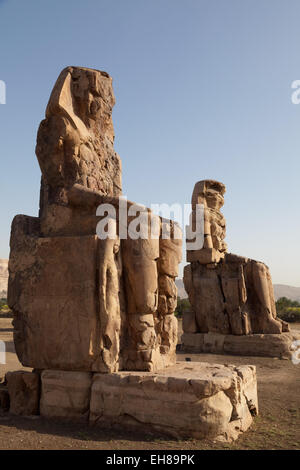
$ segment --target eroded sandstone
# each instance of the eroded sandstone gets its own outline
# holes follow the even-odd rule
[[[201,234],[203,229],[203,241],[202,248],[194,249],[188,245],[187,254],[187,260],[191,262],[184,269],[184,283],[191,305],[191,311],[186,313],[183,320],[184,334],[183,338],[184,346],[190,350],[212,352],[223,352],[255,355],[257,349],[258,355],[281,356],[288,355],[292,337],[288,335],[289,329],[288,324],[277,317],[271,276],[268,268],[264,263],[233,254],[227,252],[227,247],[224,241],[225,235],[225,220],[220,210],[224,202],[225,186],[221,183],[210,180],[196,182],[192,198],[193,214],[197,212],[197,204],[202,208],[204,220],[203,226],[194,224],[192,228],[195,234]],[[211,346],[206,341],[209,335],[215,334],[215,340]],[[192,339],[192,334],[198,334],[197,338]],[[221,337],[226,337],[225,344]],[[189,238],[188,242],[194,241]],[[192,216],[192,225],[194,220]]]
[[[40,377],[38,373],[25,371],[20,370],[20,371],[7,372],[6,377],[7,389],[9,396],[9,401],[10,405],[9,409],[10,413],[17,415],[31,416],[32,415],[39,415],[40,383]]]
[[[175,362],[177,321],[174,315],[177,301],[177,291],[174,280],[178,273],[178,265],[181,260],[181,235],[173,223],[154,216],[148,208],[122,199],[121,174],[121,162],[113,147],[114,135],[112,120],[112,109],[115,101],[111,78],[106,72],[78,67],[67,67],[61,73],[53,89],[46,111],[46,116],[40,125],[37,138],[36,153],[42,174],[39,217],[15,216],[12,225],[10,246],[8,302],[14,314],[14,338],[18,357],[23,365],[43,369],[113,372],[120,370],[154,370]],[[108,221],[115,233],[113,238],[100,238],[97,230],[101,222],[106,221],[107,206],[115,211]],[[142,231],[146,225],[146,237],[133,237],[131,231],[135,220],[134,213],[145,222],[137,223]],[[121,204],[125,205],[127,224],[120,218]],[[156,224],[157,238],[152,238],[150,221]],[[169,227],[170,239],[162,238],[163,227]]]

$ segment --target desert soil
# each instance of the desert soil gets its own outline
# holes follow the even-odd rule
[[[193,361],[202,361],[212,363],[255,364],[257,369],[260,414],[255,418],[251,429],[242,435],[233,443],[219,443],[212,441],[202,441],[193,439],[185,440],[175,440],[151,434],[141,433],[127,433],[121,430],[102,429],[84,426],[48,422],[39,417],[29,418],[16,417],[6,413],[0,414],[0,449],[81,449],[114,450],[175,450],[218,449],[287,449],[300,450],[300,365],[295,365],[289,360],[283,360],[268,358],[229,356],[206,354],[197,355],[180,353],[177,360],[181,361],[188,357]],[[7,354],[7,363],[0,366],[0,378],[9,370],[17,370],[22,368],[14,352],[11,319],[0,319],[0,340],[5,341]],[[300,337],[300,324],[293,324],[292,331]]]

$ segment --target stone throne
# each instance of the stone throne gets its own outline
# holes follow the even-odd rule
[[[226,224],[225,219],[220,210],[224,203],[225,185],[213,180],[204,180],[196,183],[192,197],[192,211],[191,224],[194,234],[187,242],[193,242],[197,232],[202,231],[203,239],[202,247],[194,249],[192,243],[187,250],[187,261],[191,263],[184,267],[184,283],[191,305],[191,311],[185,314],[183,321],[183,343],[186,350],[209,352],[275,356],[289,355],[289,348],[292,340],[287,323],[277,318],[272,281],[268,267],[263,263],[248,258],[227,253],[227,246],[225,242]],[[196,227],[196,212],[198,207],[203,207],[203,224]]]
[[[52,369],[109,372],[120,370],[155,370],[174,363],[177,339],[177,321],[174,315],[177,298],[175,282],[181,257],[181,240],[172,236],[175,225],[169,222],[171,237],[163,240],[161,236],[162,226],[168,222],[157,217],[158,233],[157,239],[120,239],[118,221],[119,202],[122,194],[120,158],[114,150],[114,131],[112,121],[112,109],[115,101],[111,77],[105,72],[80,67],[67,67],[61,73],[53,89],[46,111],[46,118],[41,122],[37,138],[36,153],[42,174],[39,218],[20,215],[13,218],[10,247],[8,301],[14,315],[14,338],[17,355],[23,365],[39,369]],[[109,221],[116,225],[116,239],[99,239],[96,235],[96,227],[101,217],[95,215],[99,204],[109,204],[116,208],[116,218]],[[126,211],[133,207],[133,202],[126,201]],[[150,210],[142,207],[149,217],[154,217]]]

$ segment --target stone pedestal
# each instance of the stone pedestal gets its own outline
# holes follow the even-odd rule
[[[90,398],[92,379],[92,374],[88,372],[84,372],[53,370],[47,370],[42,372],[41,376],[42,388],[40,407],[40,412],[43,417],[59,420],[77,422],[87,422],[89,417]]]
[[[92,383],[90,409],[90,422],[99,425],[114,425],[140,429],[153,429],[177,437],[211,438],[223,440],[232,440],[237,438],[240,433],[248,429],[252,422],[252,414],[258,413],[256,375],[255,366],[212,365],[207,363],[181,363],[156,373],[130,372],[121,372],[107,375],[99,374],[94,374]]]
[[[7,388],[9,396],[10,407],[9,408],[10,413],[17,415],[30,416],[39,414],[40,388],[40,377],[38,373],[19,370],[21,371],[16,371],[6,373]]]
[[[40,374],[20,371],[7,374],[8,388],[12,411],[16,414],[37,414],[39,410],[42,417],[67,422],[88,423],[92,425],[149,431],[158,431],[163,434],[179,438],[206,438],[230,441],[236,439],[240,433],[246,431],[252,423],[252,416],[258,414],[256,370],[255,366],[245,366],[223,365],[193,362],[179,362],[158,372],[127,371],[106,374],[78,371],[45,370]],[[41,391],[38,385],[41,378]]]
[[[292,352],[290,348],[293,340],[291,333],[271,334],[233,335],[224,335],[216,333],[184,333],[182,336],[182,349],[187,352],[194,353],[203,353],[222,354],[252,356],[256,356],[277,357],[287,359],[291,357]]]

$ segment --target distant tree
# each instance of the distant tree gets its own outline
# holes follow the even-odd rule
[[[278,317],[285,321],[290,322],[300,322],[300,303],[296,301],[292,301],[292,300],[285,297],[280,297],[276,302],[276,309]]]
[[[177,307],[175,313],[175,314],[178,318],[182,318],[183,314],[186,312],[190,311],[191,308],[190,303],[188,299],[182,299],[179,297],[178,296],[177,303]]]
[[[7,303],[7,299],[5,298],[1,298],[0,301],[0,309],[4,309],[4,308],[8,309]]]

